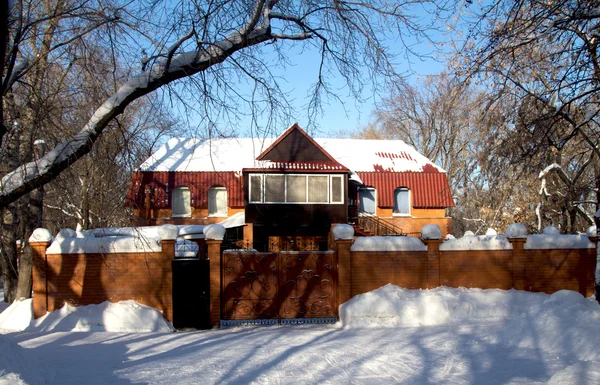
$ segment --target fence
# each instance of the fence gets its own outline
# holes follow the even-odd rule
[[[595,238],[591,238],[587,247],[571,248],[547,248],[542,249],[526,248],[527,238],[505,238],[510,247],[494,250],[441,250],[442,241],[438,239],[424,240],[423,250],[397,251],[364,251],[352,249],[352,240],[337,239],[337,249],[339,265],[339,286],[340,304],[356,295],[371,291],[389,283],[410,289],[430,289],[441,286],[489,289],[489,288],[512,289],[551,293],[563,289],[576,291],[587,297],[594,295],[594,275],[596,264]]]
[[[436,239],[421,240],[410,237],[383,237],[388,243],[397,240],[413,245],[405,250],[398,247],[394,250],[373,250],[357,247],[366,237],[354,241],[352,226],[338,225],[350,227],[351,232],[345,237],[336,236],[335,247],[336,254],[327,253],[337,264],[337,277],[330,280],[338,286],[333,288],[340,305],[353,296],[373,290],[390,283],[409,289],[429,289],[441,286],[479,288],[515,289],[550,293],[565,289],[577,291],[586,296],[594,294],[594,276],[596,261],[595,238],[585,239],[583,246],[563,248],[554,247],[551,242],[540,248],[533,241],[523,237],[505,238],[501,248],[481,250],[470,248],[446,247],[451,243]],[[172,261],[175,256],[175,235],[163,238],[148,250],[141,252],[135,250],[82,252],[76,248],[56,250],[49,248],[52,239],[29,239],[34,250],[33,297],[34,317],[38,317],[62,307],[64,303],[80,305],[132,299],[160,310],[168,320],[173,321]],[[216,326],[223,320],[221,242],[218,235],[205,241],[209,261],[210,307],[210,324]],[[239,274],[249,277],[254,277],[245,270]],[[299,273],[310,274],[305,267]],[[244,253],[228,253],[229,257]],[[82,242],[74,239],[71,244]]]

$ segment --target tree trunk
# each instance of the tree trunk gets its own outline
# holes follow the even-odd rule
[[[24,206],[22,210],[23,229],[21,233],[22,235],[22,243],[23,247],[19,256],[18,284],[15,299],[31,298],[32,292],[32,278],[33,252],[28,242],[28,239],[36,228],[42,227],[43,205],[43,187],[33,191],[29,194],[29,204]]]
[[[600,251],[599,244],[600,246],[600,241],[596,241],[596,256],[595,281],[595,296],[596,300],[600,303]],[[594,222],[596,226],[596,237],[600,237],[600,188],[600,173],[597,172],[596,176],[597,198],[596,208],[597,210],[594,216]]]
[[[2,220],[1,239],[2,250],[1,254],[2,274],[4,286],[4,301],[11,304],[15,299],[18,280],[17,261],[17,230],[18,226],[17,219],[17,209],[15,203],[11,203],[7,208],[3,210]]]

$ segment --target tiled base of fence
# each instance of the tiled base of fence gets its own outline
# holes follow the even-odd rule
[[[256,320],[221,320],[220,323],[221,328],[233,327],[248,326],[269,326],[278,325],[278,319],[258,319]]]
[[[221,328],[233,327],[248,326],[273,326],[278,325],[282,326],[287,325],[294,325],[317,324],[334,324],[338,322],[338,318],[295,318],[293,319],[268,319],[246,320],[221,320],[220,323]]]
[[[314,324],[333,324],[337,323],[338,319],[336,318],[296,318],[294,319],[280,319],[280,325],[293,325]]]

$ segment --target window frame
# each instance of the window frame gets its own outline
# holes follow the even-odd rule
[[[217,185],[213,185],[215,186],[211,186],[207,192],[207,201],[208,217],[228,217],[228,198],[227,194],[228,194],[226,187]],[[211,190],[216,191],[224,191],[226,195],[225,196],[225,210],[223,213],[215,212],[217,213],[212,213],[210,212],[211,206],[210,202],[211,198],[210,194]],[[215,207],[217,207],[216,202],[215,203]],[[216,201],[216,197],[215,195],[215,199]]]
[[[406,217],[412,215],[412,207],[411,203],[412,195],[411,189],[405,186],[401,186],[394,189],[393,196],[394,201],[394,205],[392,209],[392,216]],[[408,212],[406,213],[399,212],[400,206],[397,200],[397,191],[407,191],[407,200]]]
[[[345,200],[344,175],[338,174],[296,173],[248,173],[248,204],[271,204],[275,205],[280,204],[292,204],[296,205],[301,204],[322,205],[337,204],[344,204]],[[274,202],[266,201],[265,184],[266,176],[284,176],[284,202]],[[304,202],[288,202],[288,176],[300,176],[305,177],[306,201]],[[327,196],[327,202],[313,202],[309,201],[310,194],[309,189],[309,181],[310,177],[327,177],[327,184],[326,188]],[[332,179],[335,178],[340,178],[340,201],[332,201],[333,193],[333,186]],[[260,201],[252,200],[253,179],[258,177],[260,185]]]
[[[172,189],[171,194],[171,217],[178,218],[192,217],[191,193],[191,189],[187,186],[183,185],[182,186],[178,186]],[[184,191],[187,190],[189,198],[187,202],[183,202],[184,207],[188,209],[186,213],[181,214],[179,213],[175,214],[174,211],[175,201],[175,197],[176,191]]]

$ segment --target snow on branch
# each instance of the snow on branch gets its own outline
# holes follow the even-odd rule
[[[128,105],[135,100],[173,81],[193,75],[222,62],[238,50],[274,39],[269,28],[258,27],[248,33],[244,31],[235,31],[222,40],[206,48],[200,47],[195,51],[173,55],[169,63],[169,58],[159,60],[147,70],[131,78],[99,107],[81,131],[57,146],[37,161],[25,164],[4,176],[0,181],[0,207],[4,207],[21,196],[53,180],[58,174],[84,155],[88,153],[104,129],[112,119],[121,114]]]

